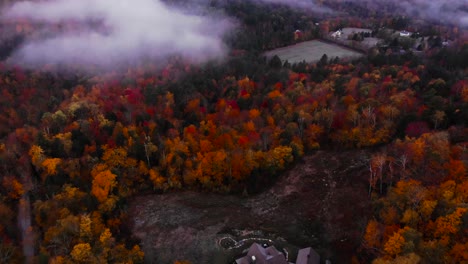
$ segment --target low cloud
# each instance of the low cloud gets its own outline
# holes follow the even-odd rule
[[[315,0],[257,0],[255,1],[266,3],[270,3],[281,4],[295,8],[306,9],[311,10],[322,13],[325,12],[332,12],[332,10],[322,6],[317,5]]]
[[[26,66],[33,67],[45,64],[78,65],[93,65],[107,67],[112,67],[130,62],[135,62],[141,59],[162,59],[174,54],[179,54],[189,59],[200,61],[221,57],[225,54],[226,48],[222,40],[223,35],[232,28],[232,23],[225,18],[194,15],[168,7],[159,0],[55,0],[44,2],[18,2],[4,11],[2,17],[7,20],[26,19],[39,26],[39,34],[26,40],[12,55],[9,60],[14,63]],[[62,28],[56,26],[62,23]]]
[[[51,0],[48,1],[34,1],[17,2],[3,11],[1,16],[3,20],[12,20],[23,19],[35,24],[36,30],[32,37],[28,37],[10,57],[8,61],[27,67],[40,66],[44,64],[77,65],[93,65],[107,67],[123,66],[127,63],[137,62],[143,59],[160,60],[177,53],[196,62],[224,56],[228,50],[222,40],[225,33],[229,32],[233,27],[232,21],[221,14],[205,13],[205,7],[209,4],[209,0],[191,0],[186,2],[188,7],[184,9],[166,6],[161,0]],[[374,6],[380,3],[393,3],[401,10],[394,10],[399,14],[412,15],[433,20],[454,23],[468,28],[468,3],[464,0],[350,0]],[[333,11],[317,4],[315,0],[250,0],[258,3],[269,4],[267,3],[281,4],[295,8],[314,11],[320,13]]]
[[[403,1],[396,1],[396,3],[402,6],[406,10],[408,14],[414,14],[428,20],[452,23],[460,26],[467,27],[468,25],[468,2],[465,0],[434,0],[430,1],[422,0],[405,0]]]
[[[468,27],[468,0],[350,0],[352,1],[362,3],[377,8],[381,7],[383,5],[390,3],[397,7],[394,11],[393,9],[394,15],[406,15],[425,19],[431,21],[446,23],[449,23],[464,27]]]

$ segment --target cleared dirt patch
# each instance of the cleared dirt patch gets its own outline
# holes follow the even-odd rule
[[[361,53],[336,45],[317,40],[312,41],[308,41],[285,47],[272,50],[265,53],[266,57],[270,58],[276,55],[280,58],[283,62],[287,60],[290,63],[298,63],[303,61],[310,62],[318,62],[325,53],[329,59],[337,57],[341,59],[345,59],[356,58],[363,56]]]
[[[141,245],[146,255],[146,263],[170,263],[178,259],[185,259],[195,263],[230,263],[254,242],[272,244],[289,255],[291,261],[295,261],[295,255],[300,247],[312,246],[317,250],[323,259],[330,259],[334,263],[349,263],[352,255],[356,253],[370,210],[370,201],[367,195],[367,166],[369,151],[342,152],[322,151],[303,158],[305,159],[278,179],[277,183],[268,190],[255,196],[246,197],[187,192],[143,196],[135,198],[130,205],[130,213],[133,217],[132,233],[141,240]]]

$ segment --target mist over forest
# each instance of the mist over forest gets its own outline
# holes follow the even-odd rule
[[[223,59],[229,51],[229,46],[225,42],[226,37],[239,26],[239,19],[222,11],[230,1],[176,1],[140,0],[130,3],[124,0],[114,1],[107,0],[89,1],[54,0],[37,2],[33,1],[18,1],[5,5],[2,11],[2,20],[25,19],[40,25],[36,37],[26,39],[10,58],[10,62],[20,64],[27,67],[39,67],[44,64],[59,64],[63,65],[78,64],[84,65],[88,64],[108,68],[149,58],[163,60],[171,55],[177,54],[194,61],[203,62],[212,59]],[[358,0],[345,3],[355,3],[375,10],[384,9],[395,15],[404,15],[408,17],[421,18],[436,22],[449,23],[464,27],[468,26],[468,7],[464,0],[438,1],[374,1]],[[336,11],[326,6],[327,1],[297,0],[292,1],[276,0],[259,0],[255,1],[238,1],[260,5],[276,4],[285,6],[297,11],[303,11],[332,16],[341,14],[344,10]],[[68,22],[74,25],[68,27],[59,25]],[[213,9],[216,5],[221,9]]]

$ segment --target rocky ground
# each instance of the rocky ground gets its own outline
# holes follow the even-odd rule
[[[253,242],[273,244],[289,256],[290,261],[294,261],[297,248],[313,246],[324,260],[328,259],[335,263],[349,263],[352,256],[357,252],[370,209],[370,202],[367,192],[367,166],[370,153],[366,151],[338,152],[332,151],[320,151],[308,156],[279,178],[277,182],[266,191],[256,195],[247,197],[188,192],[182,192],[159,195],[149,195],[137,197],[130,202],[130,210],[132,231],[135,237],[141,240],[141,245],[146,255],[146,263],[171,263],[175,260],[188,260],[194,263],[231,263],[237,257]]]

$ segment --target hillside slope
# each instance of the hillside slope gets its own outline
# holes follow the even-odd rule
[[[260,194],[248,197],[228,196],[190,192],[182,192],[159,195],[151,195],[136,197],[131,203],[132,229],[134,235],[140,239],[148,263],[167,263],[179,259],[185,259],[195,263],[228,263],[253,241],[268,241],[278,247],[287,249],[293,261],[296,247],[312,246],[318,250],[323,259],[329,258],[336,263],[349,262],[352,255],[357,249],[367,220],[366,216],[370,213],[370,201],[367,195],[367,168],[369,151],[338,152],[330,151],[319,151],[312,155],[305,156],[303,160],[282,176],[272,187]],[[235,243],[245,238],[245,244]]]

